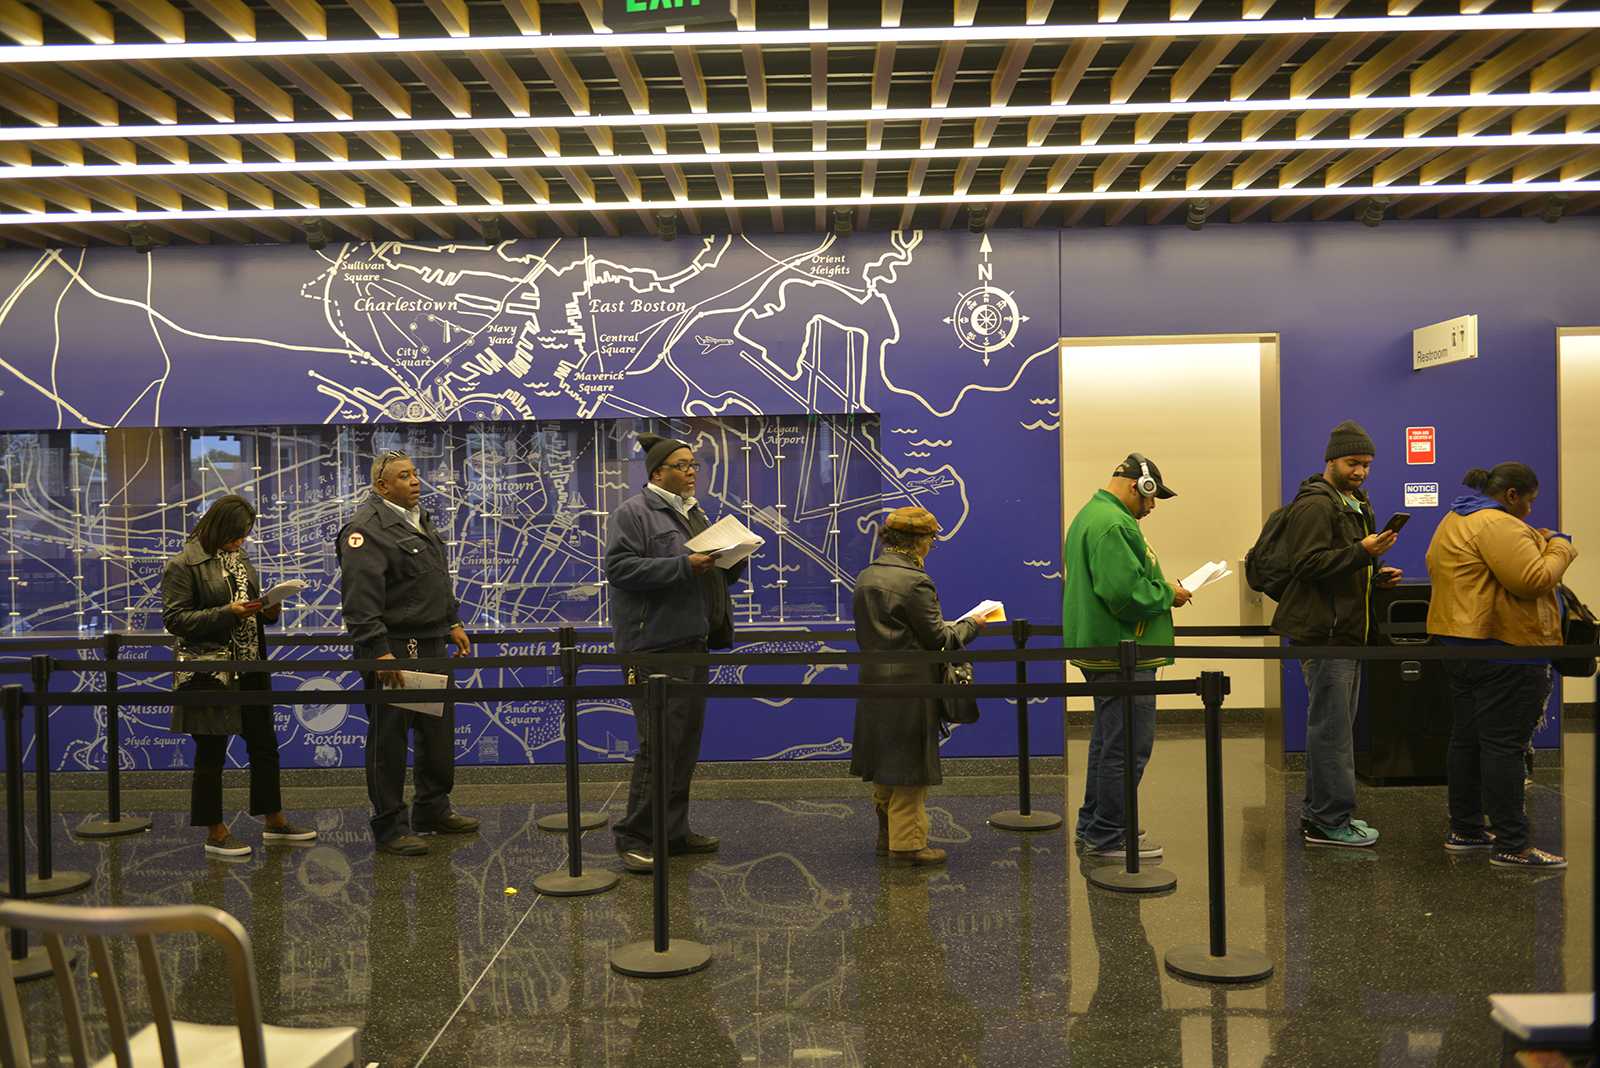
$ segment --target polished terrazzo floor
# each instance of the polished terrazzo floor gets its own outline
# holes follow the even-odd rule
[[[297,812],[323,832],[312,846],[266,848],[244,863],[205,860],[180,811],[156,811],[153,833],[101,843],[69,841],[77,816],[59,817],[57,867],[93,870],[93,888],[63,901],[86,903],[206,902],[237,914],[251,933],[266,1021],[286,1025],[360,1025],[366,1061],[387,1065],[792,1065],[838,1068],[861,1065],[1465,1065],[1501,1063],[1501,1039],[1486,1010],[1489,992],[1590,988],[1594,752],[1588,733],[1568,735],[1565,769],[1541,770],[1527,797],[1537,844],[1567,852],[1571,871],[1534,877],[1443,853],[1443,788],[1363,788],[1361,813],[1384,834],[1376,851],[1306,851],[1296,836],[1300,776],[1266,769],[1259,735],[1225,740],[1229,921],[1233,943],[1266,951],[1278,967],[1272,979],[1239,989],[1174,979],[1160,964],[1167,948],[1206,939],[1203,746],[1193,728],[1164,728],[1143,792],[1143,824],[1165,845],[1178,890],[1158,898],[1116,895],[1087,885],[1065,830],[1023,836],[986,827],[987,814],[1016,805],[1002,780],[950,781],[932,797],[934,840],[953,854],[947,871],[888,869],[873,856],[870,808],[858,783],[819,779],[706,784],[693,809],[697,829],[722,835],[723,852],[672,866],[672,931],[714,947],[709,970],[672,981],[624,978],[607,968],[608,946],[650,936],[650,879],[633,875],[602,896],[560,899],[538,896],[532,877],[565,865],[565,838],[533,826],[558,805],[517,799],[517,787],[461,788],[457,806],[484,819],[481,836],[434,840],[434,854],[419,860],[373,856],[362,807],[350,791],[297,790]],[[227,1018],[225,979],[214,955],[194,941],[175,939],[162,950],[180,1017],[219,1023]],[[36,1063],[67,1063],[47,983],[24,987]],[[1085,742],[1075,728],[1066,777],[1039,780],[1035,807],[1072,811],[1079,797]],[[586,836],[586,862],[616,867],[608,831]],[[234,831],[258,843],[259,825],[240,814]]]

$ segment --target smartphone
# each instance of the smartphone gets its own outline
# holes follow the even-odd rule
[[[1393,514],[1388,520],[1380,532],[1387,531],[1391,531],[1397,534],[1404,527],[1411,517],[1410,513],[1401,511]]]

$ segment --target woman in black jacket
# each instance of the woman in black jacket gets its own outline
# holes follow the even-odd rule
[[[217,500],[199,521],[182,550],[167,561],[162,576],[163,621],[167,631],[177,637],[176,657],[195,666],[175,673],[175,690],[235,689],[270,692],[270,676],[263,672],[232,672],[229,662],[264,660],[265,622],[276,622],[281,606],[263,607],[258,575],[242,549],[257,516],[252,505],[242,497],[230,494]],[[191,825],[209,827],[205,853],[225,857],[246,857],[252,849],[231,835],[222,812],[222,774],[232,734],[244,735],[250,762],[250,814],[266,816],[263,841],[303,841],[315,838],[317,831],[290,825],[281,810],[278,745],[270,705],[174,705],[170,730],[195,736],[196,758],[191,797]]]
[[[878,820],[878,850],[897,864],[919,866],[945,863],[946,851],[928,846],[927,787],[942,782],[939,758],[941,700],[932,698],[858,699],[853,736],[851,772],[872,784]],[[980,626],[969,618],[951,623],[943,619],[936,591],[922,564],[940,527],[934,515],[917,506],[896,509],[885,518],[882,534],[883,552],[858,575],[853,603],[858,645],[861,651],[952,650],[961,648],[977,634]],[[862,684],[938,685],[942,680],[941,664],[864,663],[858,675]]]

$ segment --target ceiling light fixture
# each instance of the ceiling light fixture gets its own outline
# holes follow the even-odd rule
[[[1117,40],[1358,34],[1442,33],[1547,30],[1583,30],[1600,28],[1600,11],[1499,14],[1177,22],[1113,22],[986,26],[875,26],[811,29],[509,35],[413,38],[370,38],[335,40],[223,41],[131,44],[36,45],[0,47],[0,65],[143,60],[254,58],[353,55],[379,56],[404,54],[600,50],[657,50],[706,47],[812,47],[878,45],[996,44],[1022,40],[1039,43],[1093,39]]]
[[[1366,226],[1370,228],[1379,227],[1383,221],[1385,213],[1390,203],[1390,198],[1383,196],[1372,196],[1365,200],[1359,210],[1359,220]]]
[[[1279,113],[1383,111],[1420,107],[1450,109],[1490,107],[1578,107],[1600,105],[1600,90],[1511,93],[1279,99],[1156,101],[1096,104],[1061,104],[799,110],[758,112],[648,113],[407,119],[366,119],[233,123],[146,124],[140,125],[0,128],[0,141],[50,141],[202,136],[261,136],[287,134],[332,134],[501,131],[539,129],[638,128],[658,126],[848,123],[940,120],[951,123],[984,119],[1012,120],[1158,114],[1179,116],[1203,113]]]
[[[658,211],[656,214],[657,234],[662,241],[670,242],[677,238],[677,216],[675,212],[667,211]]]
[[[668,205],[679,211],[721,211],[746,209],[833,208],[834,233],[839,233],[842,215],[848,227],[854,210],[860,207],[1035,203],[1062,203],[1190,200],[1200,191],[1173,188],[1144,190],[990,192],[956,194],[722,198],[674,201],[578,201],[547,203],[507,203],[493,206],[496,213],[545,215],[658,210]],[[441,204],[369,205],[354,207],[335,206],[212,210],[207,209],[25,213],[0,213],[0,226],[40,227],[58,223],[72,224],[226,220],[231,219],[286,219],[444,215],[465,215],[482,209],[478,206]],[[1382,186],[1383,197],[1473,195],[1563,193],[1600,193],[1600,179],[1543,182],[1500,182],[1394,185]],[[1370,187],[1204,189],[1209,201],[1292,198],[1299,199],[1347,198],[1371,193]]]
[[[125,228],[134,251],[144,254],[150,254],[155,246],[153,238],[147,225],[142,222],[132,222]]]
[[[498,245],[504,240],[501,222],[497,215],[485,213],[476,216],[476,223],[485,242],[491,245]]]
[[[313,251],[320,251],[328,245],[328,239],[324,222],[319,218],[314,218],[306,221],[304,225],[307,247]]]
[[[1211,202],[1204,197],[1191,199],[1188,203],[1185,222],[1187,227],[1193,231],[1200,231],[1204,226],[1209,216],[1211,209]]]
[[[836,207],[833,212],[832,221],[832,233],[839,238],[849,237],[853,230],[853,209],[846,207]]]
[[[1570,198],[1568,194],[1557,192],[1549,195],[1546,199],[1541,213],[1544,222],[1551,224],[1558,222],[1563,216],[1568,202]]]
[[[969,204],[967,210],[967,228],[970,233],[981,234],[987,230],[988,225],[987,220],[990,206],[981,204]]]

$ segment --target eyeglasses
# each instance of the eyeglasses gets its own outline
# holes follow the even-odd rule
[[[702,465],[696,461],[682,461],[678,462],[663,465],[684,473],[693,473],[698,471]]]

